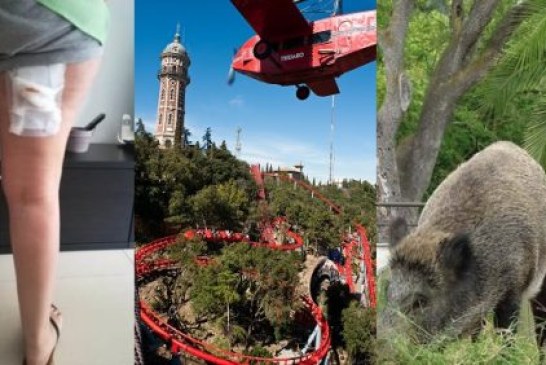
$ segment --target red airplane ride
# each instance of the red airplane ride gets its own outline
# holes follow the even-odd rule
[[[366,64],[376,59],[376,11],[370,11],[330,17],[309,23],[292,0],[231,0],[234,5],[253,28],[257,34],[245,43],[236,53],[232,63],[232,69],[253,78],[267,83],[283,85],[297,85],[297,98],[303,100],[307,99],[311,89],[317,96],[326,96],[340,93],[335,79],[344,73]]]

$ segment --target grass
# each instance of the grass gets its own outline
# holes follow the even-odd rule
[[[468,338],[457,340],[438,339],[426,345],[417,345],[403,337],[391,339],[386,343],[380,344],[378,357],[381,364],[406,365],[414,364],[433,365],[479,365],[540,364],[540,353],[534,341],[523,335],[506,332],[502,333],[494,329],[489,323],[476,339],[472,340]]]
[[[417,344],[413,342],[406,336],[399,334],[392,338],[380,340],[377,347],[378,364],[399,365],[421,364],[426,365],[512,365],[541,364],[541,352],[536,344],[534,329],[535,325],[532,314],[530,304],[526,301],[522,306],[522,310],[517,326],[517,332],[511,331],[501,331],[493,327],[492,322],[489,317],[482,332],[475,339],[463,338],[456,340],[444,338],[438,338],[427,344]],[[385,306],[386,299],[384,290],[388,281],[388,272],[384,272],[379,275],[378,282],[379,293],[378,298],[378,306],[379,310]]]

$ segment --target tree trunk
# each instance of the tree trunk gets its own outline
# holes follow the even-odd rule
[[[404,69],[404,45],[409,21],[413,8],[413,0],[399,0],[394,3],[390,24],[380,36],[379,43],[382,49],[386,76],[386,95],[378,114],[377,140],[378,174],[377,178],[379,202],[408,201],[420,202],[430,183],[445,131],[452,117],[458,100],[484,77],[500,55],[504,46],[518,26],[529,16],[530,1],[522,1],[512,7],[498,24],[489,39],[483,41],[484,47],[478,50],[477,44],[484,35],[499,4],[499,0],[489,0],[475,1],[465,15],[461,0],[453,0],[450,17],[451,37],[437,65],[427,89],[421,113],[417,132],[396,146],[396,133],[406,110],[405,100],[410,96],[403,94],[406,88]],[[378,207],[377,218],[379,226],[379,242],[388,242],[388,231],[386,225],[394,216],[404,216],[410,224],[417,221],[417,210],[389,209]]]
[[[406,80],[404,73],[404,59],[403,55],[406,35],[410,16],[413,10],[414,1],[400,0],[394,6],[391,22],[386,30],[379,33],[379,44],[382,49],[386,78],[386,95],[377,117],[377,159],[378,163],[377,170],[377,199],[379,203],[393,202],[402,200],[399,175],[396,157],[396,134],[404,112],[403,100],[410,95],[402,95],[404,88],[401,87],[401,82]],[[388,242],[388,223],[391,217],[400,213],[397,209],[388,209],[384,207],[377,207],[378,237],[378,242]]]
[[[401,193],[405,201],[420,201],[429,185],[446,128],[450,121],[458,99],[460,95],[448,89],[452,84],[448,83],[430,90],[424,103],[417,133],[410,137],[398,151],[399,175]]]
[[[230,327],[230,308],[229,301],[227,301],[227,328],[228,338],[229,348],[231,351],[231,344]]]

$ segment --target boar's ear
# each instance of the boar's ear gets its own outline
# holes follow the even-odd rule
[[[409,230],[408,225],[404,217],[398,217],[391,222],[389,227],[390,241],[390,247],[392,248],[399,244],[402,239],[407,235]]]
[[[473,257],[469,234],[456,234],[441,243],[438,252],[438,258],[443,267],[453,272],[458,279],[463,275],[468,272],[473,261]]]

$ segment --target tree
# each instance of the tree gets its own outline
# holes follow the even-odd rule
[[[429,185],[445,131],[452,120],[452,116],[458,101],[480,81],[484,78],[498,60],[506,46],[520,25],[532,15],[531,11],[539,4],[544,5],[544,0],[531,0],[504,2],[497,0],[470,1],[452,0],[446,16],[435,10],[423,10],[422,1],[398,0],[379,3],[381,60],[380,71],[385,79],[379,83],[384,87],[381,106],[378,112],[377,136],[378,140],[378,193],[382,202],[405,201],[420,201]],[[439,23],[437,34],[430,29],[423,29],[423,38],[438,34],[445,46],[427,56],[430,68],[419,82],[426,82],[426,90],[423,95],[412,95],[406,60],[413,44],[407,42],[412,26],[418,27],[425,16],[435,18]],[[415,123],[399,142],[398,139],[402,122],[412,116],[408,114],[410,104],[416,104]],[[389,212],[383,208],[378,210],[380,222],[388,222],[390,214],[406,215],[412,221],[413,214],[394,209]],[[388,22],[385,15],[390,13]]]
[[[240,332],[245,336],[231,336],[235,340],[245,337],[244,345],[264,340],[269,334],[257,331],[263,331],[273,327],[278,335],[283,327],[291,321],[290,312],[297,308],[300,302],[296,290],[298,281],[299,261],[296,254],[276,251],[265,248],[256,248],[244,243],[227,246],[223,249],[221,255],[215,259],[215,264],[206,267],[196,272],[192,293],[192,304],[198,315],[213,317],[225,314],[229,324],[226,328]]]
[[[513,115],[528,122],[523,145],[537,161],[539,161],[546,170],[546,70],[544,66],[546,59],[546,7],[544,4],[531,9],[532,14],[526,23],[522,24],[497,67],[488,76],[480,96],[487,113],[497,123]],[[524,100],[529,107],[522,107],[513,101]]]
[[[144,124],[141,119],[138,120],[135,135],[135,207],[136,225],[135,230],[137,241],[143,241],[152,238],[161,233],[163,220],[156,217],[163,217],[165,211],[167,206],[168,194],[165,182],[161,177],[159,173],[162,169],[162,156],[157,142],[150,133],[146,132]]]
[[[202,148],[206,150],[212,149],[211,148],[213,143],[212,140],[212,134],[210,126],[209,128],[208,126],[202,138],[203,144]]]
[[[213,289],[217,297],[221,298],[223,303],[225,303],[226,307],[227,329],[228,337],[230,334],[230,305],[239,300],[239,294],[235,289],[238,279],[237,275],[233,273],[226,269],[224,269],[218,274],[217,279],[217,285]]]
[[[146,135],[145,127],[142,118],[138,118],[136,125],[135,132],[136,135],[142,137]]]
[[[248,213],[249,198],[244,190],[238,186],[235,181],[231,180],[228,182],[216,185],[211,185],[204,188],[189,199],[190,204],[196,216],[201,218],[201,222],[205,223],[214,227],[224,229],[240,229]]]
[[[374,363],[373,359],[375,348],[375,318],[375,310],[361,307],[358,302],[353,301],[348,308],[344,309],[342,314],[343,332],[343,338],[352,363],[354,364],[361,363],[363,359],[368,359],[369,363]]]
[[[257,187],[250,175],[248,165],[234,157],[227,148],[216,148],[213,143],[210,148],[216,150],[214,154],[201,150],[197,144],[184,149],[160,149],[153,136],[145,131],[144,125],[141,121],[137,124],[136,139],[136,195],[135,208],[137,241],[147,241],[170,233],[173,226],[203,226],[203,220],[210,212],[212,221],[219,219],[219,213],[223,216],[230,215],[226,228],[239,228],[245,225],[249,213],[255,204],[254,199]],[[220,196],[220,202],[228,202],[217,209],[207,210],[204,198],[213,191]],[[199,197],[195,195],[212,185],[219,185],[203,192]],[[208,198],[209,207],[215,204]],[[219,187],[227,183],[230,187]]]
[[[184,143],[183,146],[189,146],[191,143],[190,139],[189,139],[191,136],[192,135],[189,129],[188,128],[184,128],[183,139]]]

